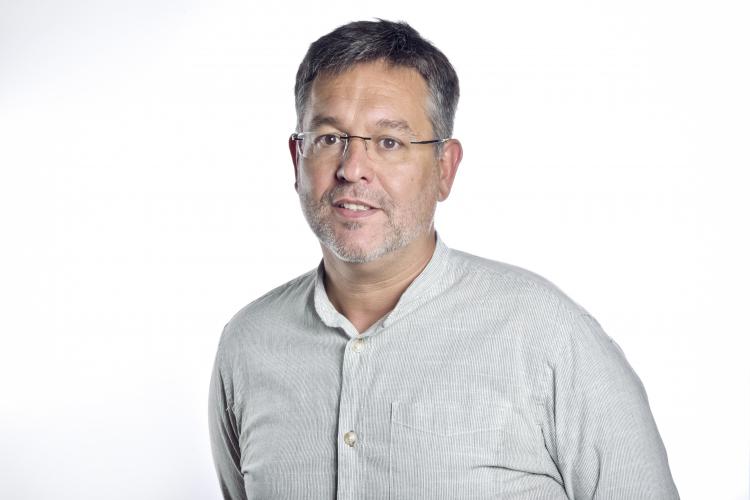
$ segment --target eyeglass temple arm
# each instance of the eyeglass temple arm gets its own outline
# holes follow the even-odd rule
[[[443,143],[451,139],[449,138],[445,138],[443,139],[438,139],[422,141],[410,141],[411,144],[428,144],[439,143]]]

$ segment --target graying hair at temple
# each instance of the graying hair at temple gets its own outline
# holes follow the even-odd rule
[[[311,85],[319,74],[338,75],[350,69],[357,64],[371,62],[382,59],[395,66],[413,68],[425,79],[429,93],[428,114],[436,138],[442,139],[452,137],[454,119],[459,97],[459,83],[455,70],[445,55],[405,22],[393,22],[380,19],[376,21],[359,21],[343,25],[312,43],[297,72],[295,87],[297,122],[298,131],[302,131],[302,121]]]

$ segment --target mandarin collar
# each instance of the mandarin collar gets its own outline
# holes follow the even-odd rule
[[[426,266],[403,293],[394,308],[365,332],[359,333],[349,320],[335,309],[328,296],[325,289],[325,273],[324,264],[322,258],[317,270],[314,289],[314,307],[321,321],[330,328],[341,328],[351,337],[369,335],[380,329],[388,327],[423,303],[441,292],[444,287],[440,286],[441,278],[444,274],[450,250],[436,232],[436,245],[432,257]]]

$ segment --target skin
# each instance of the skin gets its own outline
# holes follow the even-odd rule
[[[449,195],[462,155],[461,143],[453,139],[444,143],[441,156],[437,158],[434,146],[414,145],[414,153],[405,164],[383,165],[371,160],[363,140],[353,139],[343,160],[323,165],[298,156],[294,140],[289,143],[295,174],[295,185],[305,217],[321,243],[325,271],[326,291],[334,307],[347,318],[359,332],[363,332],[394,307],[401,295],[428,263],[435,249],[434,213],[438,201],[444,201]],[[354,135],[371,136],[388,132],[382,125],[382,119],[407,123],[414,140],[430,140],[435,138],[427,113],[428,90],[420,74],[411,68],[392,67],[381,61],[360,64],[339,76],[321,75],[313,83],[303,122],[305,131],[316,118],[327,117],[336,131]],[[364,213],[355,213],[336,207],[341,200],[360,202],[372,207]]]

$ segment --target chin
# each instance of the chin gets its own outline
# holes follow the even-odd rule
[[[371,262],[380,258],[393,250],[384,245],[376,246],[351,244],[351,242],[339,242],[322,242],[331,253],[336,256],[339,260],[350,263],[361,264]]]
[[[320,238],[321,243],[334,255],[342,261],[350,263],[357,263],[362,264],[374,261],[399,250],[409,245],[415,240],[417,235],[398,231],[383,235],[379,235],[368,238],[353,238],[351,234],[338,238],[335,237],[327,240]]]

